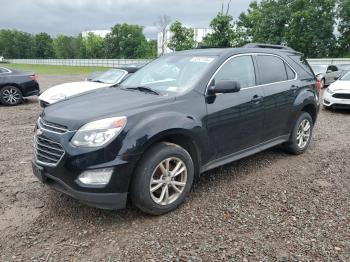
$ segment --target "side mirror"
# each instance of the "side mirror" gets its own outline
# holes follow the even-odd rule
[[[209,87],[209,90],[210,94],[225,93],[232,93],[239,92],[241,88],[240,84],[239,82],[227,80],[228,81],[220,81],[216,83],[216,84]]]

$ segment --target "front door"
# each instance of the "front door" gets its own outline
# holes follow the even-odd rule
[[[262,108],[263,98],[263,93],[260,87],[256,87],[256,80],[255,69],[252,57],[248,55],[229,58],[216,74],[211,84],[212,86],[221,81],[230,80],[238,82],[241,86],[241,90],[237,93],[219,94],[207,97],[207,128],[211,146],[215,153],[215,158],[223,157],[254,146],[261,142],[261,136],[263,120],[263,112]]]

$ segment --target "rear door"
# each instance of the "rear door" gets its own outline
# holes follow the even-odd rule
[[[256,77],[254,63],[251,55],[244,55],[231,58],[225,62],[215,75],[211,84],[214,84],[220,81],[230,80],[239,82],[241,86],[241,90],[237,93],[219,94],[207,97],[207,127],[211,146],[216,152],[215,158],[220,158],[256,145],[261,142],[261,135],[263,120],[263,112],[262,108],[263,96],[262,88],[256,87]]]
[[[258,82],[262,87],[264,94],[263,111],[264,109],[264,118],[262,140],[265,141],[269,141],[289,133],[288,126],[288,122],[299,85],[298,80],[296,80],[296,71],[283,59],[277,55],[259,54],[255,56],[259,70],[259,77]]]

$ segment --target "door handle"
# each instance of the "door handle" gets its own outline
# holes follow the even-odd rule
[[[255,95],[251,100],[252,103],[257,104],[261,103],[263,100],[263,96],[261,96]]]

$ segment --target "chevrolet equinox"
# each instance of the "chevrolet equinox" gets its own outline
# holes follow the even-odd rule
[[[200,49],[174,53],[155,60],[115,87],[110,87],[79,95],[45,108],[37,122],[34,140],[33,172],[39,180],[55,189],[92,206],[107,209],[125,208],[128,200],[144,212],[155,215],[159,215],[176,209],[189,194],[195,175],[281,144],[291,154],[301,154],[308,148],[319,109],[319,84],[303,55],[287,47],[257,44],[251,44],[242,48],[230,49]]]

